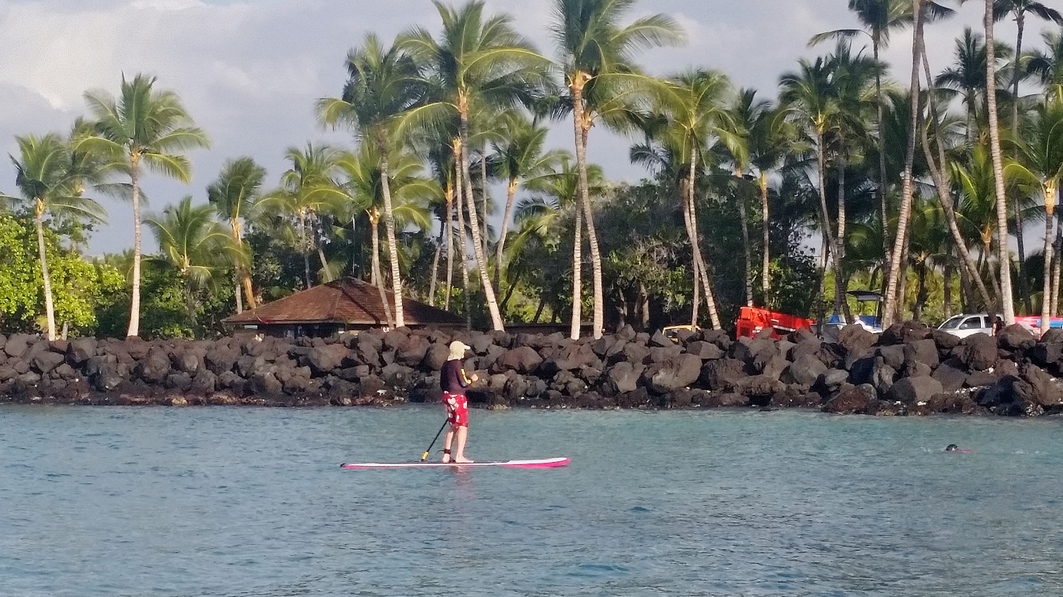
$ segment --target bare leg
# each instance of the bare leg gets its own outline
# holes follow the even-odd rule
[[[452,425],[448,430],[444,437],[444,452],[442,458],[442,463],[447,463],[451,462],[451,449],[455,435],[455,426]]]
[[[454,453],[454,462],[459,463],[471,463],[472,461],[464,456],[464,451],[467,439],[468,430],[468,426],[457,427],[456,436],[457,441]]]

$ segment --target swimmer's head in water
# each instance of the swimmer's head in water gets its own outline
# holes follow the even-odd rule
[[[949,444],[945,449],[945,451],[952,452],[952,451],[956,451],[960,448],[955,444]]]

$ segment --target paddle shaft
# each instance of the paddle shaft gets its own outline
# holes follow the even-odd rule
[[[421,458],[421,462],[424,462],[429,456],[431,450],[437,440],[449,423],[449,420],[446,420],[440,428],[430,444],[427,449],[423,453]]]

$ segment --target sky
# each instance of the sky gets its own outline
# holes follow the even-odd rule
[[[440,27],[435,5],[427,0],[0,0],[0,39],[4,40],[0,63],[0,154],[17,155],[15,135],[67,133],[76,117],[88,115],[84,92],[99,89],[117,95],[122,77],[144,73],[157,77],[156,87],[176,92],[195,121],[212,139],[211,149],[192,151],[193,179],[188,185],[150,175],[143,182],[149,214],[190,195],[196,203],[206,203],[206,190],[227,159],[249,155],[268,170],[266,186],[275,186],[286,167],[283,154],[290,147],[304,147],[308,142],[354,146],[349,132],[321,129],[316,123],[313,106],[318,98],[339,96],[345,78],[344,59],[372,31],[386,41],[416,25],[437,33]],[[688,40],[684,46],[647,51],[639,63],[651,74],[666,75],[695,67],[723,70],[736,86],[758,89],[764,97],[775,99],[780,75],[797,68],[798,60],[828,53],[830,44],[807,48],[808,39],[818,32],[859,26],[844,0],[641,0],[632,11],[631,18],[657,12],[669,14],[684,27]],[[489,12],[512,14],[514,25],[546,55],[557,57],[550,29],[554,0],[485,0]],[[613,180],[639,181],[647,173],[627,160],[630,141],[595,128],[589,140],[589,157]],[[967,2],[950,21],[928,28],[927,40],[932,69],[939,72],[950,62],[955,39],[966,25],[980,30],[982,2]],[[95,232],[88,247],[91,254],[122,251],[133,246],[132,209],[127,203],[96,196],[109,212],[109,222]],[[909,80],[911,33],[895,33],[883,55],[897,80]],[[13,194],[15,174],[10,159],[0,160],[0,193]],[[571,147],[571,126],[557,125],[549,137],[553,147]],[[1009,20],[997,24],[997,37],[1013,43],[1015,25]],[[1026,47],[1039,43],[1042,23],[1027,23]],[[154,251],[154,240],[145,234],[145,251]],[[859,37],[853,47],[861,47],[867,38]]]

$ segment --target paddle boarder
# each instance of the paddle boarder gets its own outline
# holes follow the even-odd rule
[[[465,388],[478,380],[477,374],[467,375],[462,367],[462,358],[471,347],[456,339],[449,346],[448,359],[441,370],[440,381],[443,392],[443,399],[450,427],[445,436],[442,463],[469,463],[474,462],[466,457],[464,453],[468,431],[468,409]]]

